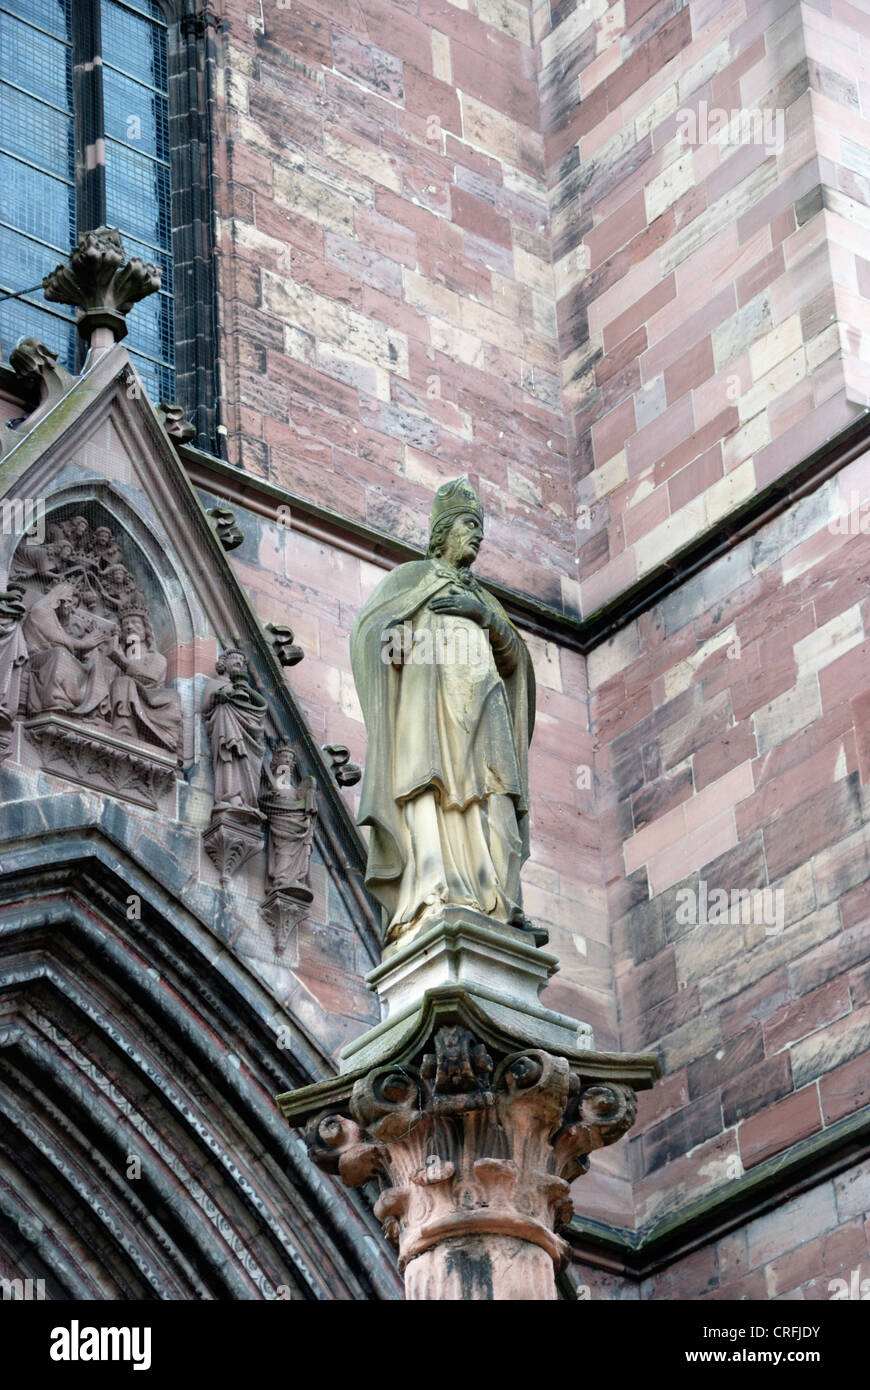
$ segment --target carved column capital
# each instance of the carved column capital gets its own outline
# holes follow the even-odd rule
[[[634,1091],[627,1083],[590,1083],[567,1058],[531,1047],[494,1061],[487,1048],[464,1026],[439,1027],[419,1066],[383,1064],[356,1080],[345,1112],[318,1115],[308,1126],[307,1139],[313,1161],[351,1186],[377,1179],[382,1190],[374,1211],[397,1248],[409,1298],[554,1298],[554,1274],[566,1264],[570,1249],[558,1233],[574,1214],[569,1181],[587,1170],[587,1153],[618,1140],[633,1123],[636,1111]]]

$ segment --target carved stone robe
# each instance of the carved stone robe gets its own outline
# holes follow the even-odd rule
[[[245,683],[235,685],[227,678],[222,676],[208,682],[204,694],[205,718],[211,746],[214,777],[214,811],[235,808],[252,811],[261,819],[258,803],[264,748],[265,700]]]
[[[388,911],[392,938],[444,904],[462,904],[506,922],[521,917],[520,869],[528,854],[528,747],[534,723],[534,676],[528,649],[496,600],[472,579],[470,585],[486,603],[494,625],[492,634],[469,619],[431,612],[429,601],[448,587],[469,585],[469,578],[437,558],[398,566],[378,587],[362,611],[351,637],[352,667],[367,729],[368,745],[359,821],[370,828],[366,885]],[[383,630],[396,623],[411,626],[411,660],[396,666],[384,660]],[[437,659],[463,652],[456,639],[463,631],[470,660]]]

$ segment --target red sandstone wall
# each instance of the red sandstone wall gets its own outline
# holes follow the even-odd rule
[[[644,1225],[870,1103],[870,976],[868,966],[867,708],[870,677],[868,537],[856,531],[864,512],[848,510],[870,484],[870,460],[866,455],[590,656],[592,732],[597,747],[602,830],[623,1047],[656,1047],[663,1059],[665,1080],[641,1101],[641,1126],[631,1137],[637,1224]],[[768,918],[692,925],[678,916],[682,889],[698,892],[703,879],[708,892],[770,886],[782,894],[781,930],[771,900]]]
[[[219,188],[222,347],[232,460],[340,513],[418,542],[432,492],[443,478],[467,472],[478,486],[488,513],[488,570],[555,604],[576,605],[572,491],[566,466],[544,159],[536,85],[537,54],[527,5],[511,0],[482,0],[476,7],[439,0],[297,0],[287,9],[266,3],[261,33],[250,0],[226,0],[223,122],[226,146]]]
[[[542,88],[564,390],[586,534],[579,533],[581,608],[588,615],[776,478],[853,418],[866,403],[866,284],[859,244],[867,223],[866,130],[868,17],[866,4],[800,5],[794,2],[631,0],[608,7],[568,2],[554,7],[554,27],[542,42]],[[757,127],[735,121],[721,139],[714,110],[759,118]]]
[[[870,1233],[866,1197],[870,1168],[865,1162],[845,1171],[673,1263],[657,1274],[636,1281],[579,1263],[572,1267],[580,1298],[591,1301],[628,1299],[771,1300],[809,1301],[854,1299],[868,1294],[870,1275]],[[685,1350],[710,1349],[711,1341],[686,1344]],[[809,1314],[804,1323],[813,1323]]]

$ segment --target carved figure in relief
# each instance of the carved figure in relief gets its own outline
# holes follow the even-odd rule
[[[79,603],[79,594],[71,583],[58,583],[33,603],[23,623],[23,634],[29,654],[28,714],[38,714],[53,711],[75,712],[85,696],[91,675],[96,682],[105,657],[100,650],[111,643],[113,636],[102,627],[76,634],[71,630],[70,619]]]
[[[309,777],[296,782],[296,754],[289,744],[279,744],[272,755],[271,768],[264,769],[269,788],[261,798],[261,806],[268,816],[269,832],[267,871],[269,887],[310,902],[313,896],[307,882],[316,814],[316,794],[314,778]]]
[[[0,593],[0,729],[8,731],[16,715],[20,700],[22,671],[29,655],[21,624],[26,612],[22,599],[24,590],[21,584],[10,582],[7,590]]]
[[[48,540],[40,545],[24,541],[18,548],[10,571],[22,591],[26,614],[21,631],[30,653],[27,702],[28,715],[56,712],[174,752],[180,750],[181,710],[179,694],[166,685],[167,659],[157,650],[148,604],[125,562],[121,547],[109,526],[91,527],[85,516],[77,515],[48,523]]]
[[[214,781],[215,811],[237,808],[252,811],[259,816],[258,803],[263,758],[265,749],[263,732],[265,724],[266,700],[249,685],[246,657],[239,649],[229,648],[220,655],[216,663],[217,678],[208,682],[204,692],[205,719],[211,746]]]

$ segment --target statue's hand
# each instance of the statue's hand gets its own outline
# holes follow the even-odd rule
[[[483,627],[486,623],[486,609],[484,604],[471,593],[451,588],[433,597],[429,605],[432,612],[463,617],[475,621]]]

